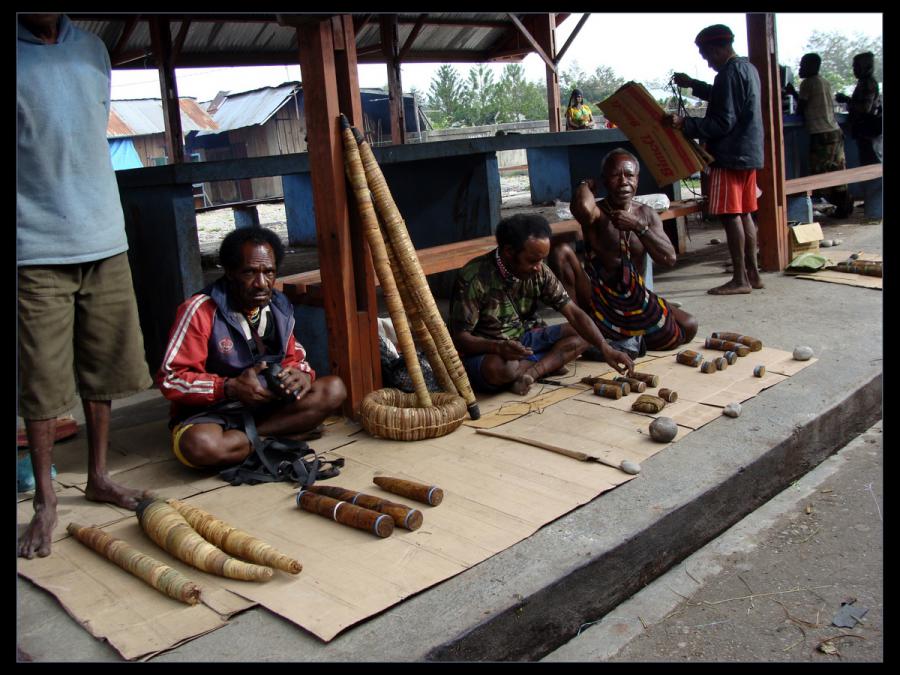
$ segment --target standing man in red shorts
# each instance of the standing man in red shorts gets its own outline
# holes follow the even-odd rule
[[[717,74],[712,85],[694,79],[682,73],[674,73],[674,82],[680,87],[691,87],[693,95],[709,102],[705,118],[695,118],[669,114],[663,118],[663,123],[682,130],[686,136],[703,141],[715,160],[709,167],[709,214],[719,216],[725,229],[733,267],[733,280],[707,291],[715,295],[745,294],[763,287],[757,264],[757,228],[751,214],[757,210],[756,170],[764,167],[764,143],[760,102],[760,80],[757,70],[746,57],[739,57],[733,50],[734,35],[728,26],[718,24],[702,29],[695,39],[700,54]]]

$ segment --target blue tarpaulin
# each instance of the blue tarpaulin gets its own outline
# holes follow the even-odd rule
[[[111,159],[114,170],[119,170],[137,168],[141,168],[143,165],[130,138],[118,138],[116,139],[108,139]]]

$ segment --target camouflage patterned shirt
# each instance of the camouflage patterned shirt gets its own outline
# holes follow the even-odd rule
[[[472,260],[459,270],[451,297],[449,326],[451,334],[461,331],[467,331],[474,335],[490,339],[516,339],[532,328],[545,325],[544,321],[536,315],[539,301],[559,312],[571,300],[563,286],[545,263],[534,277],[522,281],[499,267],[496,249]]]

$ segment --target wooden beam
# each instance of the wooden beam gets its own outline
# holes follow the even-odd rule
[[[399,43],[397,14],[380,16],[381,41],[384,57],[386,61],[389,91],[389,101],[391,121],[391,133],[392,143],[396,145],[405,144],[406,138],[405,112],[403,103],[401,74],[399,58]]]
[[[303,96],[308,134],[308,152],[316,222],[317,245],[321,271],[328,282],[324,288],[324,306],[328,336],[331,372],[342,379],[349,393],[343,409],[346,415],[356,416],[365,393],[365,380],[360,356],[363,352],[357,309],[355,277],[344,170],[342,141],[340,135],[337,75],[331,21],[297,27],[301,75],[307,95]]]
[[[520,32],[532,46],[534,50],[544,61],[548,69],[552,69],[556,74],[556,65],[553,58],[553,49],[546,50],[546,43],[542,44],[531,33],[518,18],[515,14],[509,13],[508,15],[513,23]],[[551,16],[547,15],[547,21],[552,21]],[[540,23],[543,17],[537,21]]]
[[[359,335],[362,391],[366,393],[381,388],[382,384],[377,320],[378,308],[375,288],[377,281],[371,255],[358,211],[351,198],[348,212],[350,216],[349,228],[351,236],[351,256],[353,261]],[[352,16],[346,14],[331,18],[335,60],[335,69],[339,109],[347,118],[352,126],[363,130],[363,111],[359,88],[355,32]]]
[[[552,57],[556,55],[555,43],[555,17],[551,14],[541,14],[528,17],[530,21],[531,29],[541,49]],[[560,115],[561,105],[559,89],[559,79],[557,69],[548,65],[546,69],[546,75],[549,129],[551,133],[560,131]]]
[[[169,164],[184,164],[185,158],[181,120],[181,115],[174,66],[172,60],[172,49],[170,29],[168,20],[158,17],[150,17],[151,41],[158,66],[165,127],[166,144]]]
[[[787,203],[785,191],[782,109],[779,66],[777,57],[775,15],[771,13],[748,13],[747,18],[747,29],[749,58],[759,73],[761,85],[761,102],[764,138],[764,168],[757,172],[757,183],[762,192],[756,217],[758,229],[761,268],[766,271],[781,271],[788,265],[788,253]]]
[[[191,25],[191,20],[184,20],[182,23],[174,44],[172,51],[172,61],[173,65],[177,63],[181,51],[183,47],[189,30]]]
[[[114,65],[134,31],[137,25],[140,15],[134,15],[127,20],[123,28],[122,33],[114,46],[110,51],[110,59],[112,64]]]
[[[591,16],[589,13],[584,13],[573,31],[570,35],[566,42],[556,55],[554,59],[555,63],[559,64],[565,53],[586,22]]]
[[[398,57],[398,61],[402,62],[412,46],[423,27],[428,14],[421,14],[400,51]]]
[[[883,176],[883,164],[868,165],[842,170],[785,180],[785,193],[789,195],[793,194],[806,193],[819,189],[866,181]]]

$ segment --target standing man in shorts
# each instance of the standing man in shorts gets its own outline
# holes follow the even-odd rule
[[[18,541],[18,557],[49,556],[52,534],[57,522],[57,500],[50,474],[57,416],[75,406],[76,384],[85,414],[89,451],[86,499],[133,509],[146,494],[111,482],[106,465],[112,399],[126,397],[148,388],[152,383],[145,358],[129,264],[123,213],[106,137],[110,105],[110,60],[102,40],[75,27],[66,16],[55,14],[19,14],[17,30],[17,183],[18,391],[19,413],[24,419],[36,482],[33,519]]]
[[[733,267],[733,280],[709,290],[714,295],[746,294],[763,287],[757,264],[757,227],[751,215],[757,208],[756,170],[764,167],[764,143],[760,97],[760,80],[757,70],[746,57],[739,57],[733,50],[734,35],[728,26],[718,24],[702,29],[695,39],[700,54],[717,74],[712,85],[694,79],[683,73],[674,73],[673,80],[680,87],[691,87],[693,95],[709,102],[705,117],[697,118],[666,114],[662,122],[682,131],[687,137],[700,139],[715,160],[708,168],[708,210],[711,215],[719,215],[725,229]]]
[[[474,390],[490,393],[509,388],[516,394],[525,395],[536,380],[558,372],[592,345],[597,348],[605,361],[620,373],[632,373],[634,364],[629,356],[611,346],[588,315],[570,299],[563,286],[545,262],[550,250],[551,229],[546,219],[538,214],[518,214],[501,220],[496,229],[497,248],[470,261],[459,271],[451,298],[449,330]],[[540,302],[560,312],[569,322],[549,326],[537,315]]]
[[[340,406],[346,397],[346,388],[339,376],[318,377],[307,361],[305,351],[295,337],[293,307],[287,297],[274,288],[278,267],[284,257],[284,247],[277,234],[266,228],[240,228],[228,234],[220,246],[219,259],[225,273],[216,282],[187,299],[178,309],[157,380],[162,394],[171,401],[170,425],[173,436],[173,453],[187,467],[228,467],[241,464],[254,450],[255,436],[292,437],[311,432]],[[280,370],[274,378],[266,378],[264,369]]]

